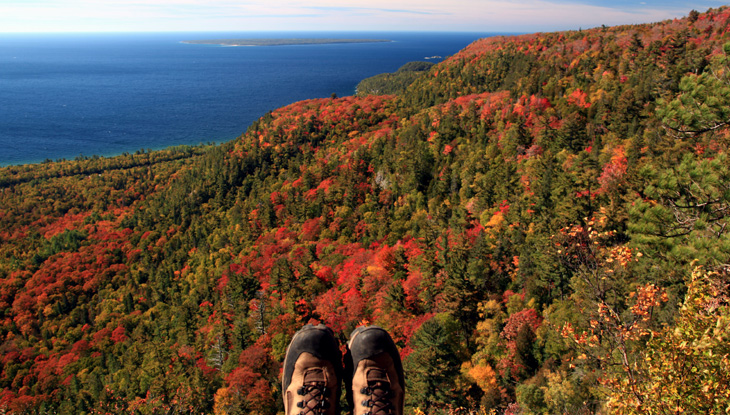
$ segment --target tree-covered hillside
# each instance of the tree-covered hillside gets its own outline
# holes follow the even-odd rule
[[[422,75],[401,94],[305,100],[266,114],[237,139],[224,145],[0,169],[0,409],[6,413],[274,414],[283,410],[279,380],[285,349],[296,329],[315,320],[329,325],[344,342],[352,329],[365,323],[377,323],[391,332],[404,359],[408,413],[459,414],[475,410],[508,414],[671,413],[723,413],[730,404],[730,275],[730,171],[727,158],[730,115],[730,9],[722,8],[654,24],[482,39]]]
[[[394,73],[386,73],[380,74],[364,79],[357,85],[356,92],[356,96],[400,94],[403,93],[408,87],[411,84],[423,74],[421,73],[428,70],[435,64],[430,62],[415,61],[407,63],[401,67]]]

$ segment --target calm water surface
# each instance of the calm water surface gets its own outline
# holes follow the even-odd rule
[[[252,122],[270,110],[304,99],[323,97],[352,95],[359,81],[375,74],[394,71],[407,62],[434,56],[452,55],[476,39],[494,34],[484,33],[289,33],[186,33],[138,34],[0,34],[0,165],[35,163],[43,160],[96,155],[110,156],[142,149],[158,149],[173,145],[228,141],[241,135]],[[394,42],[376,43],[255,47],[230,47],[182,44],[183,39],[327,37],[389,39]]]

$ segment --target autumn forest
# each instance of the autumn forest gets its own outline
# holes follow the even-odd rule
[[[344,340],[360,324],[378,324],[389,331],[400,349],[406,373],[406,408],[408,414],[720,414],[730,405],[730,163],[730,7],[657,23],[481,39],[439,64],[408,75],[410,86],[397,85],[395,94],[304,100],[265,114],[237,139],[221,145],[178,147],[158,151],[0,168],[0,414],[281,414],[280,371],[288,341],[303,324],[322,321]]]

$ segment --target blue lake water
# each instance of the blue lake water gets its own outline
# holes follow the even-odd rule
[[[405,63],[427,57],[452,55],[476,39],[495,34],[483,33],[286,33],[51,34],[0,34],[0,166],[95,155],[109,156],[144,149],[159,149],[173,145],[228,141],[241,135],[251,123],[268,111],[303,99],[352,95],[359,80],[376,74],[395,71]],[[262,47],[230,47],[183,44],[183,40],[255,37],[280,38],[305,37],[391,39],[388,43],[334,44]]]

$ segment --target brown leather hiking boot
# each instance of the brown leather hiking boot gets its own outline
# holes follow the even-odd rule
[[[342,374],[341,354],[338,343],[330,329],[321,324],[317,326],[307,325],[296,333],[288,347],[284,363],[283,382],[282,386],[285,411],[285,415],[339,415],[340,385]]]
[[[405,389],[404,376],[400,356],[392,339],[384,329],[376,326],[356,328],[351,335],[345,360],[345,382],[348,402],[353,411],[353,415],[402,415],[404,406],[404,393]]]

